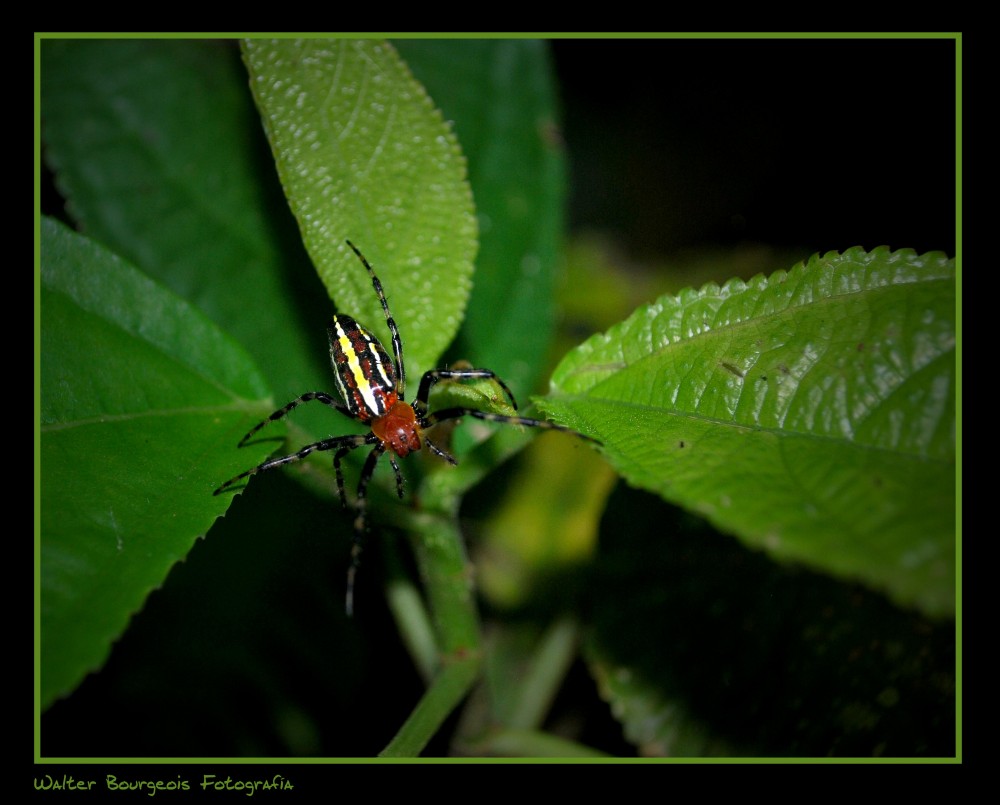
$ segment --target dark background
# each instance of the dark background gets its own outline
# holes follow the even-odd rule
[[[756,243],[804,249],[809,254],[859,245],[955,252],[955,46],[952,40],[910,39],[838,40],[752,40],[555,40],[553,52],[564,105],[564,134],[571,162],[571,228],[611,230],[636,257],[668,253],[679,249]]]

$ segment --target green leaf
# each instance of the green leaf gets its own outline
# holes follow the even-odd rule
[[[457,332],[467,301],[476,246],[476,225],[464,161],[454,135],[390,45],[366,40],[246,40],[243,53],[284,189],[318,273],[340,310],[358,318],[389,344],[389,332],[369,277],[344,242],[348,238],[367,256],[382,282],[405,343],[406,365],[412,378],[431,367]]]
[[[234,450],[240,435],[272,409],[263,380],[244,351],[195,310],[109,252],[47,218],[41,227],[41,700],[44,706],[73,689],[87,672],[100,666],[130,617],[228,505],[228,499],[211,495],[220,482],[263,458],[267,444]]]
[[[278,401],[285,402],[308,390],[328,389],[331,382],[324,323],[333,310],[306,256],[280,188],[235,43],[213,40],[42,40],[41,45],[41,101],[46,160],[68,200],[67,210],[84,231],[196,306],[243,344],[259,365]],[[326,435],[330,412],[306,407],[294,420],[313,434]]]
[[[558,394],[543,403],[560,421],[603,440],[609,459],[630,482],[706,516],[714,524],[778,558],[796,560],[883,590],[898,602],[941,616],[955,611],[955,283],[953,263],[940,254],[854,250],[814,258],[792,270],[663,297],[604,334],[592,338],[564,360],[552,380]]]

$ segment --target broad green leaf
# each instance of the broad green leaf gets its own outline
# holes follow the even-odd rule
[[[333,309],[307,258],[279,187],[236,42],[176,40],[77,39],[41,41],[41,96],[45,156],[80,228],[198,307],[242,343],[260,367],[280,404],[308,390],[331,388],[324,324]],[[322,437],[330,427],[329,411],[306,408],[296,414],[295,423]]]
[[[261,460],[271,445],[255,445],[238,452],[234,448],[242,433],[272,409],[263,380],[243,350],[194,309],[109,252],[47,218],[42,223],[41,262],[41,701],[45,706],[74,688],[87,672],[100,666],[130,617],[228,505],[228,499],[211,494],[222,481]]]
[[[406,365],[410,378],[431,367],[457,332],[467,302],[476,247],[476,225],[464,161],[453,133],[389,44],[355,40],[284,40],[246,40],[243,54],[285,191],[317,271],[339,308],[372,328],[386,344],[390,343],[384,315],[367,273],[344,242],[348,238],[364,253],[380,278],[404,341]]]
[[[953,263],[940,254],[855,250],[813,258],[789,271],[661,298],[607,333],[590,339],[562,362],[553,379],[556,395],[543,405],[562,422],[601,439],[613,464],[629,481],[708,517],[715,525],[780,558],[800,561],[840,576],[862,580],[902,603],[942,616],[955,611],[955,283]]]
[[[554,84],[547,43],[540,40],[408,40],[393,43],[454,127],[467,159],[480,231],[480,246],[467,316],[449,355],[498,372],[524,400],[535,389],[550,356],[554,322],[554,276],[562,232],[566,162],[559,133]]]

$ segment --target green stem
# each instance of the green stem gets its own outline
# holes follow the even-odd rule
[[[480,627],[469,565],[457,518],[460,496],[444,485],[433,484],[433,474],[421,487],[422,510],[411,515],[408,530],[412,535],[413,548],[423,581],[439,649],[438,669],[428,689],[401,729],[380,755],[384,757],[405,757],[418,755],[447,718],[467,695],[479,676],[481,665]]]
[[[445,720],[468,694],[479,677],[482,665],[481,629],[477,611],[471,569],[458,525],[458,513],[462,494],[492,468],[524,446],[531,436],[512,430],[500,433],[464,457],[460,465],[430,472],[420,483],[418,512],[408,509],[400,513],[408,533],[412,535],[413,550],[420,570],[437,641],[437,663],[429,653],[426,629],[421,627],[421,638],[412,642],[411,651],[425,679],[436,668],[427,690],[415,709],[380,756],[387,757],[417,756]],[[412,619],[423,624],[423,607],[402,589],[393,606],[401,631],[407,632]]]
[[[380,754],[380,757],[402,758],[403,757],[417,757],[445,720],[465,697],[479,675],[480,665],[479,655],[471,655],[466,658],[456,660],[442,668],[409,717],[396,735]]]
[[[411,576],[403,570],[399,555],[400,545],[395,539],[386,544],[384,552],[388,573],[386,588],[387,602],[396,622],[401,637],[425,685],[430,685],[439,666],[439,652],[431,621],[420,591]]]
[[[457,514],[448,516],[425,512],[416,516],[419,526],[412,532],[412,546],[422,578],[437,637],[439,649],[445,662],[450,657],[460,658],[480,651],[480,625],[475,601],[471,569],[457,522]]]
[[[579,629],[575,621],[567,618],[555,622],[547,630],[533,653],[523,675],[514,688],[516,697],[515,705],[507,720],[506,726],[513,730],[525,731],[540,728],[545,719],[558,692],[562,687],[569,669],[577,655]]]

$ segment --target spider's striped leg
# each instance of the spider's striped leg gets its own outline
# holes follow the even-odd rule
[[[405,371],[402,352],[402,344],[397,326],[391,314],[381,283],[370,264],[361,252],[350,240],[346,240],[347,245],[353,250],[368,271],[374,288],[382,306],[387,324],[392,338],[393,350],[396,368],[396,378],[395,389],[400,400],[404,400],[405,384]]]
[[[334,457],[334,467],[336,475],[338,490],[342,505],[346,508],[347,504],[346,496],[341,467],[341,459],[354,448],[350,446],[339,449]],[[396,479],[397,493],[401,500],[404,495],[404,478],[394,456],[390,455],[390,463],[395,473]]]
[[[354,523],[354,538],[351,555],[351,562],[348,571],[345,601],[345,610],[348,617],[353,615],[354,588],[355,578],[360,562],[360,557],[367,528],[367,489],[378,461],[385,450],[384,443],[378,442],[369,454],[360,475],[357,492],[357,511]]]
[[[342,459],[357,446],[352,444],[339,448],[334,455],[333,464],[338,492],[343,509],[348,507],[347,501],[341,464]]]
[[[413,406],[419,415],[425,414],[427,410],[428,400],[431,387],[441,379],[492,379],[501,387],[509,399],[513,408],[517,409],[517,403],[512,392],[505,382],[491,370],[483,369],[438,369],[425,372],[421,380]]]
[[[451,464],[456,465],[458,464],[457,460],[447,452],[439,447],[425,435],[422,436],[423,440],[431,452]],[[421,427],[428,427],[430,426],[425,424]]]
[[[351,416],[347,408],[343,403],[324,392],[309,392],[295,399],[273,413],[247,433],[236,446],[243,447],[251,437],[271,422],[281,419],[298,406],[308,401],[317,400],[346,415]]]
[[[349,435],[329,439],[307,445],[295,453],[277,458],[270,459],[245,472],[233,477],[214,490],[213,495],[218,495],[227,490],[241,480],[261,472],[279,467],[302,460],[314,452],[333,450],[337,450],[339,455],[371,442],[373,435]]]
[[[470,416],[487,421],[533,427],[559,431],[571,434],[590,442],[600,445],[600,441],[580,433],[570,428],[547,421],[524,417],[503,415],[462,407],[455,407],[436,411],[422,418],[420,427],[430,427],[441,422],[466,416]]]
[[[394,456],[390,453],[389,460],[395,474],[398,496],[401,500],[404,496],[404,478],[396,461]]]

